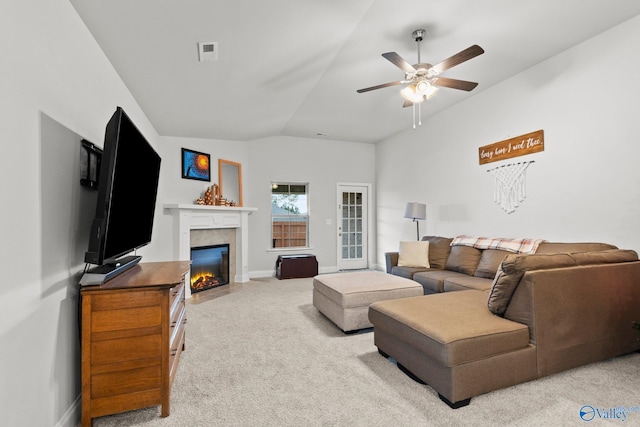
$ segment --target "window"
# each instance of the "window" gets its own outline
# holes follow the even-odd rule
[[[283,248],[308,247],[308,225],[309,221],[308,210],[308,191],[307,184],[277,183],[273,183],[271,191],[272,209],[272,248]]]

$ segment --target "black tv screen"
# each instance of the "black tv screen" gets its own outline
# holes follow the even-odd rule
[[[92,225],[88,251],[85,254],[85,262],[100,265],[117,263],[118,258],[148,244],[151,240],[161,159],[154,149],[121,108],[118,107],[106,126],[105,137],[98,189],[96,212]]]

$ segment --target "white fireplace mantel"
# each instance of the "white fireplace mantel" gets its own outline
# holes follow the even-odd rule
[[[173,228],[174,242],[178,242],[174,247],[174,257],[178,260],[190,260],[190,230],[232,228],[236,229],[236,271],[235,282],[249,282],[248,259],[248,216],[258,208],[246,207],[231,207],[185,204],[164,204],[164,208],[172,212],[174,224]]]

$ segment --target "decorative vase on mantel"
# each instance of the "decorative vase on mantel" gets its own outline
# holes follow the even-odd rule
[[[204,192],[202,196],[195,200],[195,205],[219,206],[220,196],[219,186],[217,184],[213,184],[211,187],[207,187]]]

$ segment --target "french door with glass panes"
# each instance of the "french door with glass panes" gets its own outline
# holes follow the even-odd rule
[[[338,256],[337,265],[339,270],[344,270],[363,269],[368,267],[368,186],[352,185],[346,185],[338,184],[338,199],[337,203],[338,211],[337,219],[338,247]]]

